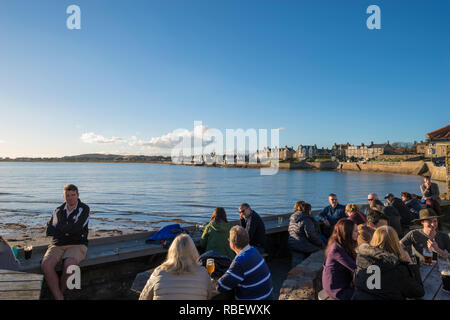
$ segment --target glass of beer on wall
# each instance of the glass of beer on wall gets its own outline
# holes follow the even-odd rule
[[[33,246],[30,244],[26,244],[24,248],[24,256],[26,260],[30,259],[31,258]]]
[[[206,264],[206,268],[208,272],[210,275],[214,272],[215,268],[215,266],[214,259],[207,259]]]
[[[425,261],[426,264],[430,265],[432,262],[433,253],[429,250],[426,248],[423,249],[423,254]]]
[[[445,292],[450,293],[450,263],[449,259],[439,255],[438,258],[438,267],[441,275],[442,283],[443,284],[442,288]]]

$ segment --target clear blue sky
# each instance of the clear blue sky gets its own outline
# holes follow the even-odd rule
[[[0,8],[0,156],[60,156],[92,152],[155,153],[157,149],[130,146],[130,141],[144,141],[163,136],[179,128],[193,129],[194,120],[201,120],[206,127],[221,129],[284,128],[280,135],[281,145],[315,144],[326,147],[335,143],[349,143],[422,140],[425,134],[450,123],[450,1],[400,0],[390,1],[212,0],[69,0],[43,0],[39,1],[1,0]],[[68,30],[66,9],[71,3],[81,7],[81,30]],[[373,3],[381,8],[381,30],[368,30],[366,8]],[[97,139],[81,139],[87,132]]]

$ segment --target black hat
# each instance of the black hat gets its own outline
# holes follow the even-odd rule
[[[395,196],[391,193],[389,193],[385,195],[384,199],[386,199],[390,197],[394,197]]]
[[[419,211],[419,219],[414,219],[413,222],[420,224],[420,221],[426,220],[430,219],[443,217],[443,215],[439,216],[436,213],[432,208],[426,208]]]

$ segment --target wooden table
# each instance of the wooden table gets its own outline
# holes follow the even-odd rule
[[[442,290],[442,283],[441,276],[439,270],[438,264],[434,260],[430,266],[425,264],[421,265],[420,270],[425,292],[424,300],[450,300],[450,293],[447,293]]]
[[[8,270],[4,270],[0,269],[0,300],[39,300],[44,276],[40,274],[36,274],[20,272]]]

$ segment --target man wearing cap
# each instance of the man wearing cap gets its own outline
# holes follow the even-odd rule
[[[371,204],[371,209],[373,209],[382,212],[384,216],[388,217],[388,225],[394,228],[396,231],[400,239],[402,236],[402,232],[401,219],[400,214],[399,214],[397,209],[390,205],[386,206],[379,200],[374,200]]]
[[[367,216],[367,223],[365,224],[358,225],[358,231],[359,233],[357,241],[358,246],[364,243],[369,243],[371,240],[375,229],[379,227],[388,225],[389,218],[381,212],[373,209],[369,209]]]
[[[438,228],[438,218],[443,216],[438,216],[432,208],[421,209],[419,213],[419,218],[412,221],[423,226],[423,229],[416,229],[411,231],[400,240],[401,245],[411,254],[413,249],[420,260],[424,261],[423,252],[424,248],[426,248],[434,253],[434,260],[437,254],[445,258],[449,258],[450,244],[450,239],[448,235],[437,230]]]
[[[401,236],[407,232],[409,231],[409,227],[411,224],[412,216],[411,218],[411,213],[408,207],[403,203],[401,199],[395,197],[392,193],[388,193],[384,198],[388,201],[388,204],[396,209],[400,215],[400,219],[402,230],[402,234],[398,235]]]

